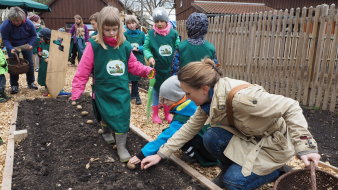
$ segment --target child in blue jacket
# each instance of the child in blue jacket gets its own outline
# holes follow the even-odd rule
[[[136,156],[132,157],[129,161],[129,163],[136,164],[140,163],[142,159],[148,156],[156,154],[160,147],[167,142],[167,140],[175,134],[189,119],[195,112],[197,108],[196,104],[192,101],[186,98],[184,91],[180,88],[178,80],[176,74],[164,81],[160,88],[160,92],[161,102],[166,105],[170,107],[170,112],[174,115],[173,119],[168,128],[167,128],[153,141],[146,144]],[[193,159],[198,161],[202,166],[209,166],[218,164],[217,159],[210,155],[204,147],[202,138],[201,136],[208,126],[204,126],[200,132],[191,140],[184,145],[181,149],[187,156]]]

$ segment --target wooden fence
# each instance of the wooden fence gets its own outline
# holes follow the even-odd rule
[[[337,56],[338,46],[338,15],[335,5],[320,5],[315,8],[300,8],[282,11],[273,11],[261,13],[225,16],[209,18],[209,30],[205,38],[215,45],[218,59],[222,66],[225,76],[238,79],[245,80],[249,82],[262,85],[271,93],[280,94],[298,100],[301,104],[306,106],[315,107],[334,112],[338,110],[337,94],[338,90],[337,82],[338,76],[338,60]],[[178,30],[183,39],[187,39],[185,21],[178,21]]]

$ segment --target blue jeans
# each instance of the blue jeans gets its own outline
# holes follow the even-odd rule
[[[262,176],[252,173],[248,176],[245,177],[241,172],[242,168],[241,166],[235,163],[230,161],[223,153],[233,135],[233,134],[224,129],[217,127],[210,127],[203,136],[203,140],[205,148],[213,155],[217,157],[218,161],[219,159],[223,165],[226,165],[226,170],[223,176],[222,180],[227,190],[253,190],[261,186],[266,183],[271,182],[275,180],[282,174],[280,170],[277,170],[267,175]]]
[[[32,58],[33,54],[33,51],[31,50],[23,50],[22,52],[23,58],[27,60],[29,64],[29,70],[26,74],[26,78],[27,82],[28,85],[32,83],[34,83],[35,79],[34,74],[34,64]],[[13,86],[18,86],[19,75],[16,75],[10,74],[10,85]],[[13,56],[8,48],[7,50],[9,58],[10,57],[14,57],[14,54]]]
[[[152,106],[157,106],[159,103],[159,92],[157,92],[154,88],[153,90],[153,95]]]
[[[6,80],[5,74],[0,74],[0,92],[3,90],[5,90]]]

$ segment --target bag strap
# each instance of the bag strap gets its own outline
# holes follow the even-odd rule
[[[247,88],[251,86],[253,86],[253,84],[241,84],[243,85],[239,85],[233,88],[228,94],[226,99],[227,111],[226,109],[227,114],[227,118],[230,125],[234,127],[233,109],[232,105],[232,101],[235,94],[239,91],[243,89]]]

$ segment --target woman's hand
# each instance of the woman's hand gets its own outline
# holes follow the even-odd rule
[[[148,156],[142,160],[141,165],[141,169],[143,169],[141,170],[146,169],[150,167],[159,163],[162,158],[157,154],[149,156]]]
[[[310,165],[310,161],[313,161],[316,167],[317,165],[318,167],[318,163],[319,161],[321,156],[317,153],[310,153],[305,155],[304,155],[300,157],[303,162],[304,162],[305,166],[309,166]]]
[[[11,54],[15,54],[17,52],[16,49],[13,48],[11,51]]]
[[[135,165],[140,163],[141,161],[137,156],[133,156],[133,157],[129,159],[129,163],[135,164]]]

